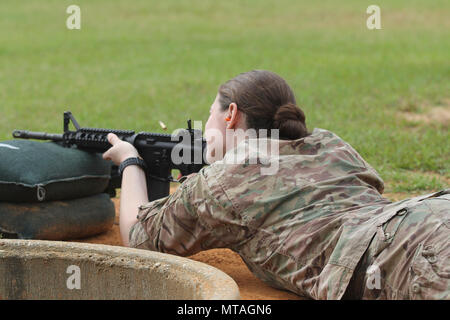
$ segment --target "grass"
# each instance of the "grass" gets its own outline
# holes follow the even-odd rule
[[[436,190],[448,187],[450,156],[448,127],[427,124],[410,125],[396,116],[399,111],[420,111],[422,105],[440,105],[450,98],[450,32],[449,23],[450,3],[446,1],[418,1],[394,0],[377,2],[381,9],[382,30],[369,31],[366,27],[366,7],[373,3],[356,0],[339,1],[255,0],[238,1],[174,0],[157,1],[139,0],[132,1],[78,0],[82,16],[81,30],[68,30],[65,26],[66,8],[75,1],[46,0],[2,0],[0,14],[0,140],[10,139],[13,129],[28,129],[38,131],[62,132],[62,112],[70,108],[82,126],[159,131],[158,121],[162,120],[171,130],[185,126],[187,118],[206,121],[209,109],[219,85],[239,73],[253,69],[267,69],[277,72],[289,82],[296,93],[299,104],[306,113],[308,128],[320,127],[333,131],[352,145],[380,174],[386,182],[386,192],[411,192]]]

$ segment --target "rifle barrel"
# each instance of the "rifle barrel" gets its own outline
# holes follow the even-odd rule
[[[29,139],[46,140],[59,141],[63,141],[63,134],[54,134],[42,132],[36,132],[24,130],[17,130],[13,131],[13,138]]]

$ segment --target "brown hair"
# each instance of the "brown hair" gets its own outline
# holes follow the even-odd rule
[[[279,129],[279,135],[280,139],[291,140],[299,139],[304,137],[310,135],[306,128],[304,112],[297,106],[294,94],[292,90],[283,78],[272,72],[264,70],[253,70],[239,75],[223,84],[219,88],[219,102],[224,112],[232,102],[236,103],[238,109],[246,115],[246,124],[248,128],[252,128],[258,131],[260,129]]]

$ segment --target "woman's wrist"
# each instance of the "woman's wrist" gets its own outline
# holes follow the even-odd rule
[[[120,158],[120,163],[124,162],[126,159],[133,158],[138,158],[142,159],[138,153],[128,153],[124,155]]]
[[[118,171],[119,175],[123,175],[124,170],[128,167],[131,166],[136,166],[143,170],[145,173],[147,170],[147,165],[144,160],[140,157],[133,157],[135,156],[124,159],[119,165]]]

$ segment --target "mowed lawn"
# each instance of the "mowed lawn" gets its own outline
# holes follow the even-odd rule
[[[331,130],[347,141],[380,173],[386,184],[386,193],[420,194],[449,187],[450,175],[449,111],[450,103],[450,2],[438,0],[408,1],[375,1],[381,8],[382,30],[367,30],[366,25],[366,8],[375,2],[356,0],[336,1],[262,0],[232,1],[198,0],[131,1],[85,0],[72,1],[52,0],[2,0],[0,4],[0,140],[9,140],[14,129],[62,132],[62,111],[71,110],[82,126],[155,131],[161,131],[157,121],[162,120],[170,131],[185,126],[188,118],[205,121],[219,85],[237,74],[253,69],[267,69],[277,72],[289,82],[295,91],[299,104],[306,114],[309,129],[316,127]],[[71,3],[81,6],[81,30],[67,30],[66,25],[66,9]]]

